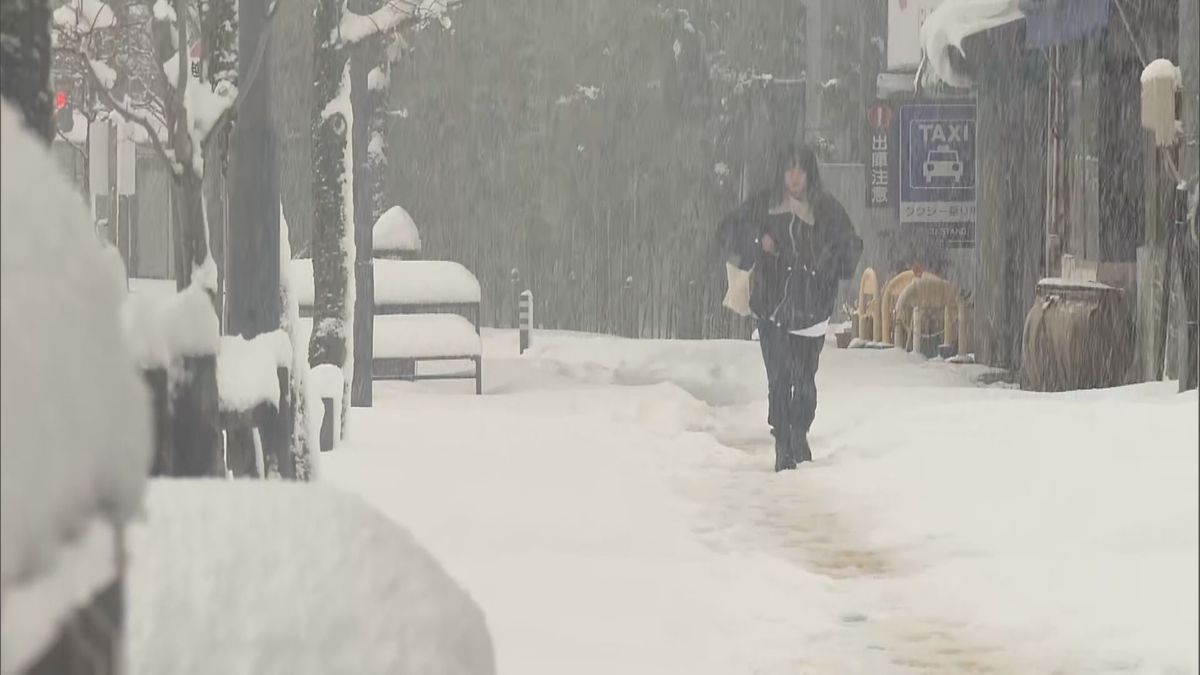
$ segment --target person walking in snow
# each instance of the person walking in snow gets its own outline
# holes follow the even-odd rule
[[[718,234],[726,259],[730,284],[725,306],[742,315],[752,314],[757,320],[759,339],[769,383],[768,423],[775,439],[776,471],[796,468],[797,463],[812,460],[807,434],[815,417],[817,398],[815,376],[836,299],[839,281],[853,277],[863,246],[842,205],[823,189],[815,154],[809,146],[789,144],[778,152],[771,186],[747,200],[719,223]]]

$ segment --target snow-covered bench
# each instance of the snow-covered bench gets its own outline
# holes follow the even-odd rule
[[[378,260],[374,260],[373,378],[378,379],[432,380],[437,379],[475,379],[477,395],[482,393],[482,347],[479,333],[481,288],[475,276],[459,263],[447,261],[415,260]],[[310,331],[314,292],[311,259],[292,260],[291,283],[299,302],[303,326]],[[420,374],[416,366],[420,361],[470,361],[474,366],[471,372],[441,372]]]

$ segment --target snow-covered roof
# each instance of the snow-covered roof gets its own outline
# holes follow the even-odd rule
[[[420,251],[422,245],[418,229],[410,214],[402,207],[398,205],[392,207],[383,213],[376,222],[373,228],[373,247],[375,251],[394,251],[413,252]]]
[[[417,260],[409,261],[375,259],[373,264],[375,303],[380,304],[466,304],[481,302],[481,287],[475,276],[463,265],[450,261]],[[296,259],[291,262],[290,277],[291,287],[300,305],[311,306],[314,298],[313,272],[311,259]]]
[[[356,497],[317,483],[155,479],[147,492],[146,521],[129,529],[131,571],[128,583],[128,674],[209,675],[213,673],[269,675],[324,675],[330,673],[440,675],[489,675],[494,672],[493,646],[482,610],[407,531]]]
[[[953,68],[951,58],[951,49],[963,54],[962,43],[969,36],[1002,26],[1024,18],[1019,0],[944,0],[926,19],[920,30],[920,41],[931,75],[952,86],[969,87],[972,83],[969,77]]]
[[[4,140],[0,152],[0,315],[4,329],[0,334],[3,369],[0,390],[0,449],[0,591],[33,582],[52,567],[60,550],[78,538],[97,518],[119,525],[138,512],[151,456],[151,424],[147,391],[124,342],[120,321],[124,289],[93,230],[87,211],[75,188],[63,178],[45,146],[25,129],[21,115],[4,103],[0,107],[0,131]]]

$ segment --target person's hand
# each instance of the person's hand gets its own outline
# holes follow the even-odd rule
[[[763,233],[760,238],[761,246],[763,251],[769,254],[775,254],[776,250],[776,245],[773,238],[767,233]]]

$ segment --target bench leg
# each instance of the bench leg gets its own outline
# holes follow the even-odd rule
[[[481,357],[475,357],[474,359],[476,370],[476,395],[482,395],[482,365]]]

